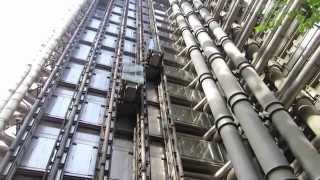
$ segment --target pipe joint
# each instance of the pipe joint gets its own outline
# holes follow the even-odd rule
[[[189,11],[184,13],[184,17],[187,18],[192,15],[194,15],[195,12],[193,11]]]
[[[198,35],[203,32],[207,32],[205,28],[204,27],[200,27],[195,30],[194,31],[195,37],[198,38]]]
[[[217,129],[217,131],[221,136],[220,131],[224,126],[230,125],[228,126],[233,126],[237,129],[238,127],[233,120],[232,116],[228,115],[223,115],[225,116],[222,116],[215,120],[215,126]]]
[[[217,22],[218,22],[218,19],[214,17],[210,16],[206,22],[211,29],[214,29],[220,26],[219,25]]]
[[[216,40],[216,44],[219,46],[223,46],[225,42],[226,43],[228,41],[230,41],[230,38],[226,35],[225,35],[220,38]]]
[[[272,101],[274,102],[270,102],[267,106],[266,104],[265,111],[269,113],[269,117],[272,117],[274,113],[278,112],[279,111],[284,111],[288,113],[286,109],[283,106],[281,102],[277,101]]]
[[[211,65],[214,61],[218,59],[223,58],[221,53],[219,52],[214,53],[210,54],[207,58],[208,59],[208,63]]]
[[[271,177],[274,172],[277,173],[281,171],[279,170],[287,170],[293,173],[293,168],[288,165],[281,165],[277,166],[271,169],[265,174],[265,178],[263,179],[274,179],[272,178]],[[290,178],[286,178],[286,180],[296,180],[296,178],[292,176]]]
[[[199,84],[202,84],[204,80],[210,79],[214,80],[212,74],[209,72],[205,73],[204,73],[200,75],[198,79],[199,79]]]
[[[249,68],[254,68],[251,64],[245,61],[242,62],[238,64],[236,69],[238,69],[238,72],[236,73],[241,74],[244,69]]]
[[[234,108],[237,103],[243,101],[248,101],[248,99],[245,93],[240,91],[241,92],[236,92],[229,97],[227,101],[232,111],[233,112],[234,112]]]
[[[198,45],[194,44],[190,46],[189,46],[187,50],[188,55],[190,55],[193,50],[196,50],[200,51],[200,49]]]

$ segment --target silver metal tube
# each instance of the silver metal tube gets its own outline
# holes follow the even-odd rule
[[[221,42],[222,46],[226,53],[230,58],[239,71],[239,72],[242,77],[246,82],[249,88],[255,97],[265,110],[270,113],[270,118],[280,134],[286,141],[292,152],[300,162],[311,179],[320,179],[320,173],[317,167],[320,167],[320,156],[309,140],[308,140],[294,122],[292,118],[288,113],[283,107],[272,91],[270,91],[266,85],[259,76],[255,70],[250,64],[233,42],[227,38],[227,36],[220,27],[217,22],[213,21],[209,21],[210,17],[204,20],[209,24],[210,29],[216,38],[217,40]]]
[[[198,29],[204,28],[199,19],[191,19],[192,14],[188,18],[195,21],[189,21],[189,23],[192,27],[203,50],[210,64],[228,100],[229,105],[234,114],[237,118],[247,137],[251,146],[257,157],[268,179],[289,179],[294,177],[287,161],[280,150],[275,143],[272,137],[264,126],[262,122],[250,103],[236,78],[232,73],[225,61],[219,54],[221,54],[206,31],[201,31]],[[205,19],[210,19],[211,17],[207,9],[205,8],[200,0],[193,0],[193,4],[200,14]],[[190,3],[181,3],[182,6],[191,8]],[[189,14],[189,11],[184,13]]]
[[[268,0],[258,0],[257,5],[254,9],[254,11],[249,16],[248,21],[246,21],[244,25],[245,25],[244,28],[243,27],[240,35],[236,42],[237,47],[240,49],[242,49],[249,36],[250,36],[256,23],[258,16],[258,15],[262,10],[264,6],[267,1]]]
[[[305,86],[319,70],[320,68],[320,46],[319,46],[308,62],[305,65],[300,73],[291,81],[290,86],[286,89],[284,91],[281,97],[280,98],[281,101],[287,109],[290,106],[296,97]]]
[[[283,84],[281,84],[281,86],[278,91],[278,98],[281,99],[279,100],[284,99],[284,95],[285,95],[287,91],[290,87],[293,81],[295,81],[297,76],[298,76],[306,62],[308,58],[309,58],[319,45],[320,44],[319,40],[320,36],[320,30],[317,30],[311,40],[307,38],[306,39],[309,43],[306,45],[303,40],[299,48],[304,48],[304,49],[300,57],[301,58],[296,57],[296,53],[292,58],[294,58],[291,60],[295,61],[295,58],[299,58],[286,78]],[[299,51],[298,54],[300,51],[300,49],[296,50]],[[305,47],[300,47],[302,46],[307,46]],[[313,33],[312,31],[309,33]],[[288,102],[284,103],[287,104],[287,103]]]
[[[294,0],[294,1],[290,7],[283,20],[281,24],[276,31],[270,42],[268,44],[266,48],[262,53],[261,57],[259,59],[255,60],[256,64],[255,67],[257,72],[260,74],[268,63],[268,62],[272,56],[273,57],[275,52],[277,49],[284,36],[291,24],[293,19],[295,18],[293,12],[300,8],[301,3],[302,5],[303,0]]]
[[[224,31],[228,31],[236,16],[239,11],[240,5],[242,0],[235,0],[233,4],[233,5],[228,13],[228,16],[223,27]]]
[[[170,0],[170,3],[177,22],[181,31],[187,47],[189,47],[189,53],[192,61],[197,73],[208,102],[209,106],[216,121],[215,122],[217,128],[223,140],[223,142],[227,150],[232,163],[237,175],[240,180],[244,179],[248,180],[252,179],[253,180],[259,179],[256,171],[251,160],[249,155],[248,155],[237,129],[233,121],[232,116],[226,106],[226,104],[217,87],[213,80],[212,75],[209,70],[193,36],[189,29],[186,21],[181,13],[179,9],[178,2],[173,0]],[[184,2],[180,5],[183,7]]]

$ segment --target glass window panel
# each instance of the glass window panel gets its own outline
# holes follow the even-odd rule
[[[193,126],[197,126],[201,128],[207,129],[211,127],[212,123],[211,124],[211,120],[213,120],[213,117],[206,113],[202,112],[195,111],[190,108],[183,106],[171,104],[171,107],[170,105],[172,119],[173,119],[178,122],[188,124]]]
[[[134,19],[128,18],[127,19],[127,26],[136,27],[136,23]]]
[[[49,102],[49,103],[46,109],[46,113],[53,117],[64,118],[71,100],[73,95],[74,91],[71,90],[66,88],[57,88]]]
[[[199,139],[202,137],[191,136],[180,133],[177,133],[177,138],[178,148],[180,153],[182,157],[185,157],[200,161],[206,161],[220,163],[222,162],[222,158],[219,150],[217,145],[210,142]]]
[[[118,34],[120,29],[118,25],[111,23],[109,23],[106,28],[106,31],[114,34]]]
[[[179,99],[183,99],[189,101],[193,103],[197,103],[201,101],[203,96],[203,95],[200,91],[189,88],[179,85],[171,83],[167,83],[168,94],[169,92],[170,96],[172,96]]]
[[[81,40],[86,41],[92,43],[94,42],[95,37],[97,33],[96,31],[90,30],[85,30],[81,37]]]
[[[136,52],[136,46],[135,42],[129,41],[130,40],[125,40],[124,43],[124,51],[125,51],[135,54]]]
[[[90,46],[82,44],[78,44],[73,50],[72,55],[70,55],[74,58],[82,60],[87,60],[87,58],[89,55],[91,48]]]
[[[98,29],[101,22],[100,20],[93,18],[92,18],[88,26],[95,29]]]
[[[176,79],[184,80],[185,81],[190,82],[194,80],[196,78],[194,74],[188,71],[179,69],[171,66],[164,66],[164,73],[169,77]]]
[[[103,45],[107,47],[114,48],[116,47],[117,39],[118,38],[110,35],[105,35],[105,37],[103,41],[102,42]]]
[[[79,80],[81,73],[83,70],[84,66],[80,64],[72,62],[70,62],[67,66],[63,73],[62,79],[65,83],[66,82],[74,84],[77,84]]]
[[[126,37],[134,39],[136,38],[136,35],[135,30],[128,28],[126,28],[125,37]]]
[[[112,57],[114,54],[114,52],[106,50],[101,50],[99,55],[97,57],[97,63],[103,65],[111,67],[113,62],[113,57]]]
[[[95,69],[94,73],[90,82],[90,87],[101,90],[106,91],[108,90],[109,86],[110,79],[111,73],[111,72],[105,70],[99,69]]]

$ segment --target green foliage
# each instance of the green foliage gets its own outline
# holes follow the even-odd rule
[[[299,23],[299,31],[302,32],[306,31],[306,30],[311,28],[314,24],[320,22],[320,0],[305,0],[304,5],[298,11],[292,12],[288,15],[293,16],[295,16],[297,19]],[[255,27],[256,32],[264,32],[264,31],[276,28],[281,24],[285,14],[280,14],[282,9],[288,4],[288,0],[276,0],[274,5],[269,16],[267,17],[265,21],[261,22],[258,26]]]

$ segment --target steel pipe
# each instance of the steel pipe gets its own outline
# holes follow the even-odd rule
[[[280,97],[281,102],[284,104],[285,108],[288,108],[292,103],[300,92],[312,78],[314,74],[318,72],[320,68],[320,46],[319,46],[311,57],[310,59],[305,65],[299,74],[291,81],[290,86],[286,89],[285,89],[283,93]]]
[[[254,60],[255,61],[255,65],[256,71],[260,74],[268,63],[268,62],[273,55],[274,57],[274,54],[279,46],[279,45],[292,22],[295,17],[294,12],[298,9],[299,9],[303,1],[304,0],[294,0],[288,11],[285,15],[283,20],[280,26],[279,26],[271,40],[266,47],[259,58]]]
[[[261,104],[265,111],[269,113],[269,116],[278,131],[287,143],[293,153],[309,175],[311,179],[320,179],[320,172],[317,167],[320,167],[320,156],[309,140],[306,138],[287,111],[283,107],[272,91],[270,91],[266,84],[262,80],[255,70],[244,56],[231,40],[230,40],[225,32],[221,28],[217,22],[210,16],[202,17],[208,25],[211,31],[217,40],[222,46],[227,55],[231,58],[232,63],[236,66],[240,74],[247,84],[248,87],[251,91],[259,103]],[[205,10],[205,7],[201,8]]]
[[[209,106],[216,121],[215,122],[217,129],[220,134],[222,138],[231,160],[232,164],[235,169],[237,175],[240,180],[244,179],[248,180],[252,179],[256,180],[259,177],[247,152],[242,141],[234,122],[233,123],[233,118],[226,106],[225,101],[221,95],[205,62],[205,60],[200,51],[191,32],[188,27],[187,23],[179,9],[178,2],[174,0],[170,0],[171,8],[172,6],[173,13],[183,37],[186,45],[193,64],[199,77],[199,81],[200,81],[208,102]],[[182,2],[181,6],[184,7],[184,2]]]
[[[181,5],[185,11],[185,14],[189,14],[189,23],[195,33],[198,40],[212,68],[214,73],[228,100],[228,104],[241,125],[266,175],[267,179],[290,179],[294,177],[289,164],[280,150],[275,143],[272,136],[271,136],[247,98],[238,81],[231,71],[223,58],[222,59],[221,53],[214,44],[214,42],[206,31],[201,31],[204,27],[196,16],[192,12],[192,7],[190,3],[186,2],[181,4]],[[211,18],[210,14],[200,0],[192,0],[196,9],[204,19]]]
[[[225,31],[229,31],[231,25],[234,21],[238,12],[239,12],[239,10],[241,3],[242,0],[235,0],[233,3],[233,4],[230,10],[229,10],[227,18],[223,27],[223,28]]]
[[[252,13],[250,13],[248,18],[246,20],[244,24],[244,27],[242,28],[240,36],[237,37],[239,38],[236,38],[236,44],[239,49],[242,49],[244,45],[248,39],[252,32],[256,23],[258,16],[258,14],[260,14],[263,8],[267,1],[268,0],[257,0],[257,5],[254,6]]]
[[[299,74],[304,67],[303,67],[310,56],[314,53],[316,49],[319,45],[320,44],[319,40],[320,36],[320,31],[317,26],[316,28],[318,29],[314,34],[314,35],[311,40],[307,38],[306,39],[309,43],[307,44],[303,41],[297,51],[299,51],[302,53],[300,57],[296,57],[298,53],[298,52],[294,54],[291,60],[296,61],[297,61],[283,83],[281,85],[277,93],[279,98],[286,107],[287,107],[292,104],[287,99],[290,97],[284,97],[288,95],[288,89],[290,89],[292,84],[296,79]],[[300,50],[301,46],[307,46],[302,50]],[[311,32],[307,33],[308,35],[313,34],[312,30]]]

